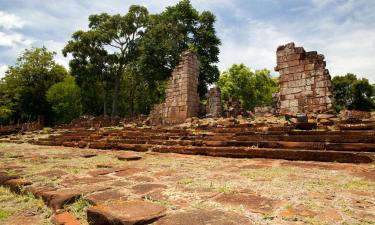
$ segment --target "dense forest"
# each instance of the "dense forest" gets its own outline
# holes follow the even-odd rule
[[[44,47],[27,49],[21,53],[14,66],[10,66],[0,84],[0,123],[4,124],[37,120],[42,117],[48,125],[65,123],[81,115],[131,116],[149,113],[153,105],[163,101],[166,82],[175,66],[179,63],[179,55],[188,48],[198,53],[201,64],[199,78],[199,95],[204,99],[208,86],[215,84],[221,88],[224,101],[233,96],[240,100],[248,111],[256,106],[271,105],[272,93],[277,92],[277,79],[272,77],[269,70],[253,70],[242,64],[235,64],[221,75],[217,66],[220,42],[215,30],[215,15],[208,11],[200,12],[193,7],[189,0],[182,0],[178,4],[168,7],[160,14],[150,14],[144,6],[132,5],[125,15],[111,15],[104,13],[90,16],[88,29],[74,32],[62,51],[65,56],[71,55],[69,71],[54,61],[55,54]],[[371,85],[367,79],[359,79],[353,74],[333,77],[333,89],[336,111],[346,108],[371,111],[375,109],[375,84]]]

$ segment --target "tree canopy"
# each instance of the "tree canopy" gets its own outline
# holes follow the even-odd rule
[[[107,99],[112,97],[112,107],[111,112],[112,116],[118,115],[118,106],[120,109],[120,115],[139,113],[148,113],[153,104],[161,102],[164,94],[164,84],[171,74],[174,67],[179,63],[180,55],[184,50],[193,49],[197,52],[201,63],[199,81],[199,90],[202,97],[207,90],[207,85],[216,81],[219,75],[219,71],[215,64],[218,59],[220,41],[214,28],[215,16],[210,12],[205,11],[201,13],[194,9],[189,0],[182,0],[174,6],[167,7],[162,13],[149,15],[147,9],[141,6],[132,5],[126,15],[111,15],[107,14],[91,15],[89,19],[89,31],[76,31],[63,51],[64,55],[71,54],[73,58],[70,62],[71,71],[83,93],[82,99],[85,112],[91,114],[107,114]],[[94,92],[87,87],[92,87],[98,90]]]
[[[375,92],[374,85],[371,85],[368,80],[364,78],[358,79],[356,75],[351,73],[349,73],[343,76],[335,76],[332,80],[333,88],[334,106],[337,111],[339,111],[345,108],[366,111],[370,111],[375,109]]]
[[[17,60],[15,66],[10,66],[1,82],[0,88],[1,94],[0,101],[2,104],[0,108],[1,117],[3,121],[16,120],[26,121],[27,120],[35,120],[39,117],[43,117],[47,123],[50,121],[52,114],[51,106],[47,100],[45,94],[50,87],[56,83],[62,81],[67,74],[68,74],[65,68],[54,61],[54,57],[56,53],[48,51],[45,47],[41,48],[36,48],[26,49]]]
[[[143,35],[148,19],[148,12],[145,7],[133,5],[129,9],[128,13],[124,15],[117,14],[111,15],[104,13],[97,15],[91,15],[89,18],[89,31],[78,31],[74,33],[71,40],[63,50],[64,56],[71,52],[73,59],[70,63],[72,74],[77,76],[81,83],[88,80],[96,80],[102,87],[103,97],[103,101],[106,102],[106,94],[108,86],[103,82],[113,82],[109,85],[113,85],[112,104],[112,116],[118,116],[118,99],[120,90],[120,86],[123,75],[129,63],[135,61],[138,53],[138,47],[140,40]],[[106,104],[103,103],[104,107],[103,112],[106,113]]]
[[[76,118],[81,114],[82,107],[81,106],[81,95],[79,87],[76,85],[74,77],[68,74],[63,81],[55,84],[50,87],[46,94],[47,100],[51,105],[54,115],[54,121],[52,122],[59,123],[67,123]]]
[[[221,88],[222,96],[223,100],[228,100],[230,96],[232,96],[239,100],[244,105],[245,109],[249,110],[253,110],[255,106],[260,106],[271,105],[272,101],[272,93],[277,92],[277,83],[275,79],[270,76],[270,71],[266,69],[254,71],[247,67],[243,64],[234,64],[230,69],[222,73],[218,80],[217,85]]]

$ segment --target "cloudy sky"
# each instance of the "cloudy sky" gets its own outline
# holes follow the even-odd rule
[[[375,84],[375,0],[192,0],[192,4],[200,10],[211,10],[217,17],[217,33],[222,41],[219,68],[224,71],[234,63],[244,63],[253,69],[269,68],[272,72],[275,65],[275,51],[278,46],[292,41],[308,50],[316,50],[326,56],[328,68],[332,75],[339,75],[351,72],[369,78],[371,82]],[[61,56],[61,50],[67,42],[74,31],[87,28],[87,19],[89,15],[104,12],[125,14],[130,4],[146,5],[151,13],[161,12],[166,6],[175,4],[178,0],[53,0],[0,0],[0,78],[8,66],[14,64],[16,58],[23,49],[33,46],[44,46],[59,53],[56,59],[61,65],[68,66],[68,59]]]

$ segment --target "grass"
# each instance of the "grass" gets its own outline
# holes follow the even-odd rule
[[[228,186],[225,184],[226,185],[219,186],[216,190],[221,193],[227,193],[225,194],[232,193],[236,190],[232,187]]]
[[[247,177],[245,178],[258,179],[271,180],[289,175],[293,174],[294,172],[294,170],[290,168],[276,168],[270,167],[272,168],[267,168],[251,169],[248,171],[240,173],[240,176]]]
[[[0,209],[0,221],[7,219],[8,217],[12,215],[12,212],[7,210]]]
[[[28,211],[32,211],[34,213],[41,215],[45,219],[44,224],[50,224],[48,219],[52,216],[52,211],[48,208],[44,204],[43,200],[36,198],[30,193],[27,193],[23,195],[18,195],[11,192],[8,188],[0,187],[0,221],[4,221],[11,216],[19,213],[23,213]]]
[[[354,190],[369,191],[373,190],[375,186],[375,183],[373,182],[362,180],[351,180],[351,181],[341,184],[338,185],[340,188],[348,190]]]
[[[194,183],[193,179],[189,178],[185,178],[183,179],[182,179],[178,181],[177,180],[177,184],[185,186],[192,186],[193,182]]]
[[[87,200],[86,201],[82,195],[77,201],[70,205],[66,206],[66,209],[71,213],[79,220],[82,222],[83,222],[87,221],[87,217],[86,213],[88,208],[92,206],[91,205]]]

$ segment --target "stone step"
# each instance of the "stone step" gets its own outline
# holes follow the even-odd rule
[[[292,160],[315,161],[330,162],[353,163],[373,163],[375,159],[375,154],[373,153],[346,152],[332,151],[310,150],[282,149],[250,148],[228,147],[208,147],[186,146],[153,146],[152,152],[169,153],[189,154],[196,155],[202,155],[223,157],[242,158],[260,158],[281,159]]]

